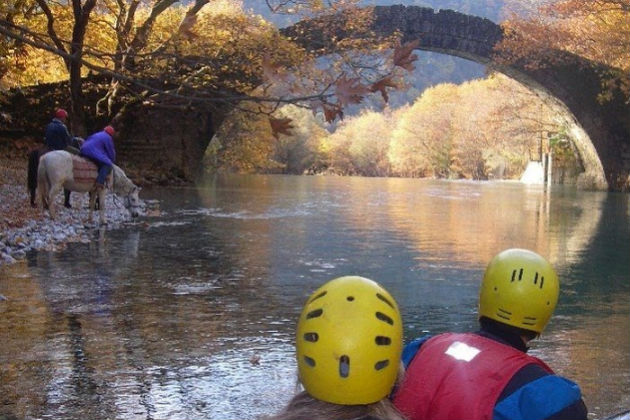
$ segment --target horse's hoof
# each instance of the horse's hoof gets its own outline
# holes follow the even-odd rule
[[[38,205],[34,202],[32,202],[30,203],[32,208],[36,208],[37,206]]]
[[[72,208],[72,205],[69,203],[64,203],[64,207],[70,209]]]

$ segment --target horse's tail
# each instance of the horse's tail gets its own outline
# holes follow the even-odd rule
[[[49,204],[48,201],[48,195],[51,187],[51,183],[47,171],[47,161],[44,157],[39,163],[37,171],[37,186],[39,190],[39,194],[44,208],[47,208]]]
[[[38,170],[40,154],[40,149],[36,149],[31,151],[28,155],[27,185],[27,187],[30,193],[30,202],[32,207],[36,207],[35,198],[36,191],[38,180]]]

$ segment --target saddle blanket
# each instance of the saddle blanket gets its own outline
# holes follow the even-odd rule
[[[84,184],[94,184],[96,180],[98,173],[98,169],[96,164],[89,160],[81,157],[77,155],[72,155],[73,169],[73,177],[75,183]]]

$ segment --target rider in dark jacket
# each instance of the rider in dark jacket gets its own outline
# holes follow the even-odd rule
[[[67,110],[60,108],[56,110],[55,115],[51,122],[47,125],[44,138],[47,151],[58,150],[63,150],[72,151],[67,148],[72,148],[73,140],[65,124],[68,116]],[[71,209],[70,198],[70,190],[64,190],[64,206]],[[32,198],[30,203],[34,203],[33,198]]]
[[[481,286],[479,305],[481,330],[476,333],[446,333],[431,337],[423,337],[407,345],[403,352],[403,361],[407,369],[404,380],[394,397],[396,407],[411,420],[437,419],[444,420],[483,419],[522,420],[587,420],[587,411],[577,384],[557,375],[542,360],[527,354],[528,342],[540,334],[548,322],[555,307],[559,292],[559,283],[554,270],[546,260],[534,252],[520,249],[510,249],[498,254],[487,267]]]
[[[58,109],[55,114],[55,116],[47,126],[45,132],[45,145],[51,150],[63,150],[71,144],[72,138],[65,124],[68,114],[64,109]]]

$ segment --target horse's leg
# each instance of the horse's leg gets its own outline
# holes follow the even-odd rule
[[[93,218],[93,212],[95,208],[96,194],[97,193],[93,190],[89,192],[89,203],[88,222],[92,224]]]
[[[105,188],[102,186],[97,186],[97,188],[99,203],[100,221],[101,225],[105,225],[107,223],[105,217]]]
[[[44,185],[40,183],[38,183],[39,188],[39,194],[40,200],[42,204],[42,209],[47,211],[48,207],[48,203],[47,198],[48,188]]]
[[[27,182],[27,186],[30,194],[30,203],[32,207],[36,207],[35,196],[36,198],[37,179],[38,165],[39,167],[40,150],[36,149],[30,152],[28,156]]]
[[[67,208],[72,208],[70,201],[70,195],[71,191],[67,189],[64,189],[64,206]]]
[[[50,188],[48,177],[46,175],[46,168],[39,164],[37,175],[37,184],[42,205],[43,210],[46,210],[48,207],[48,196]]]
[[[56,196],[58,195],[62,188],[62,185],[53,185],[50,189],[49,193],[48,194],[48,205],[50,217],[54,220],[56,218],[55,201]]]

